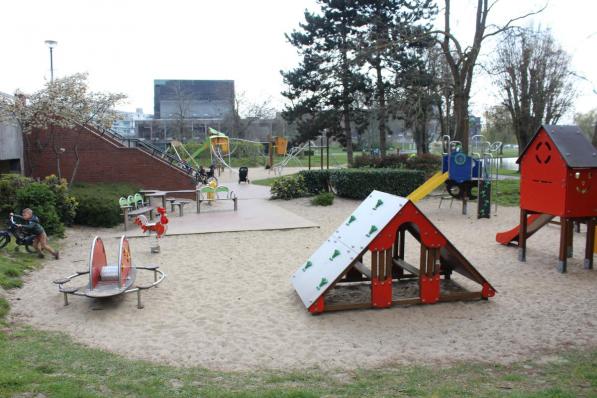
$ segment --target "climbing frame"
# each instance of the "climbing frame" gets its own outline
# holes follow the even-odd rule
[[[363,202],[292,276],[291,281],[301,300],[311,313],[354,308],[386,308],[394,304],[430,304],[440,301],[446,301],[487,298],[494,295],[495,290],[413,203],[407,199],[374,190]],[[359,283],[370,287],[371,295],[367,302],[353,302],[326,304],[326,298],[335,288]],[[481,290],[476,292],[463,291],[449,292],[442,290],[441,275],[446,280],[450,279],[453,271],[481,285]],[[406,232],[410,233],[421,245],[419,266],[404,261]],[[395,297],[393,290],[399,282],[418,279],[418,297]],[[370,268],[363,264],[363,257],[368,250],[371,254]]]

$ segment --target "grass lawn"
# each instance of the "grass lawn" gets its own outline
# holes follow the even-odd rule
[[[597,392],[597,351],[576,352],[550,357],[552,361],[524,362],[506,366],[478,363],[462,363],[444,367],[436,366],[388,366],[377,369],[346,371],[324,371],[313,369],[282,372],[278,371],[222,372],[198,368],[181,368],[125,359],[117,355],[79,345],[65,335],[36,331],[28,327],[10,325],[0,335],[0,397],[26,393],[32,396],[39,393],[57,397],[91,397],[114,396],[143,397],[311,397],[408,397],[417,396],[440,397],[560,397],[595,396]]]
[[[22,286],[22,282],[21,278],[26,271],[33,270],[40,266],[40,259],[38,259],[37,254],[31,254],[26,251],[24,246],[19,246],[17,251],[14,250],[17,246],[14,242],[14,237],[11,236],[11,242],[4,248],[0,250],[0,286],[5,289],[17,288]],[[56,248],[55,242],[51,237],[49,244]]]
[[[279,179],[280,179],[291,176],[292,175],[297,175],[295,174],[288,174],[290,175],[272,177],[268,178],[255,180],[251,180],[251,183],[256,185],[267,186],[272,186],[273,182]]]
[[[520,179],[507,179],[505,180],[499,180],[497,183],[497,189],[498,193],[497,198],[497,203],[502,206],[519,206],[520,190]]]

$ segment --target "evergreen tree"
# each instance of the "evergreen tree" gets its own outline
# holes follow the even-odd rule
[[[298,67],[289,71],[281,71],[284,81],[288,86],[288,90],[281,93],[293,103],[284,110],[284,117],[290,122],[297,122],[302,140],[312,138],[321,133],[321,129],[327,129],[329,135],[337,135],[342,132],[342,141],[346,147],[348,162],[352,163],[353,156],[352,139],[352,126],[354,122],[355,114],[359,113],[359,93],[366,92],[367,81],[355,60],[358,32],[364,21],[358,17],[358,0],[317,0],[321,7],[320,14],[305,11],[305,22],[300,24],[300,28],[285,36],[297,50],[302,59]]]
[[[360,31],[357,59],[369,66],[369,70],[374,73],[373,82],[376,114],[379,128],[380,150],[382,156],[386,155],[386,139],[387,133],[386,122],[389,114],[396,111],[397,102],[391,103],[387,101],[393,90],[399,88],[405,77],[415,75],[414,71],[406,71],[404,69],[421,66],[415,61],[422,57],[421,50],[432,45],[432,39],[429,35],[431,18],[436,14],[436,7],[431,0],[358,0],[358,10],[359,20],[366,21],[365,28]],[[417,81],[407,81],[408,86],[416,85]],[[397,80],[397,75],[403,77]]]

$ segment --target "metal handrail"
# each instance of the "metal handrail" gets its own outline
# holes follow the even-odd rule
[[[193,175],[196,170],[189,164],[178,159],[174,156],[165,152],[158,147],[150,143],[138,138],[126,137],[110,129],[98,126],[93,126],[99,131],[101,135],[106,135],[121,142],[131,148],[131,143],[134,143],[134,147],[138,148],[150,154],[155,157],[159,157],[163,160],[168,162],[172,166],[176,167],[187,174]]]

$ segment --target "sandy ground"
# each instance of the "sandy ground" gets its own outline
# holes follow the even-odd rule
[[[71,305],[64,308],[62,298],[52,280],[85,267],[88,246],[92,236],[103,231],[80,228],[69,230],[60,261],[48,261],[43,269],[28,276],[24,288],[9,292],[13,319],[41,329],[66,332],[77,341],[131,357],[180,365],[195,365],[215,369],[244,370],[264,368],[302,368],[306,367],[343,368],[378,366],[388,363],[439,363],[463,360],[477,360],[503,363],[571,348],[580,349],[597,346],[597,270],[582,270],[584,232],[576,235],[574,258],[569,261],[569,273],[562,275],[556,272],[558,233],[557,226],[547,226],[530,239],[526,264],[518,263],[516,249],[495,244],[495,232],[511,228],[519,217],[517,208],[500,208],[498,215],[489,220],[479,220],[461,215],[458,208],[439,210],[437,200],[425,200],[420,205],[427,215],[494,286],[499,293],[490,301],[445,303],[427,306],[396,307],[383,310],[346,311],[313,316],[308,313],[291,286],[289,277],[360,202],[339,199],[329,208],[314,207],[305,199],[277,204],[321,225],[320,229],[228,233],[167,237],[162,242],[162,254],[150,255],[147,239],[132,240],[133,260],[136,264],[159,263],[168,276],[160,287],[144,294],[145,310],[136,310],[136,296],[130,295],[108,302],[100,302],[78,297],[71,298]],[[115,258],[117,239],[106,241],[109,258]],[[407,243],[408,257],[417,258],[418,246]]]

